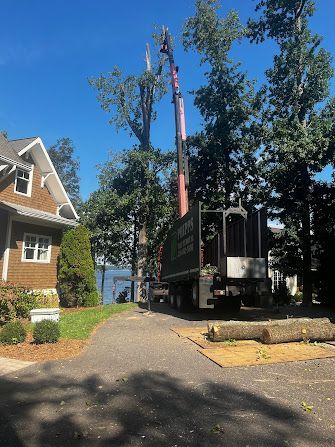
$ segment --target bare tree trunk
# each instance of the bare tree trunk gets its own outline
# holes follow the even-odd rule
[[[311,237],[310,233],[311,229],[310,216],[310,208],[308,203],[303,213],[302,220],[302,246],[303,268],[303,305],[308,306],[312,305],[312,282],[311,269],[312,265],[311,248]]]
[[[138,251],[138,259],[137,276],[144,277],[146,273],[147,263],[147,233],[146,222],[142,222],[140,226],[139,232]],[[137,301],[143,301],[144,282],[139,283],[137,290]]]
[[[310,178],[307,166],[303,166],[302,181],[305,188],[305,198],[302,209],[301,214],[301,244],[303,263],[303,306],[310,306],[312,303],[312,258],[311,251],[312,253],[311,240],[311,229],[310,188]]]
[[[136,273],[137,255],[138,236],[137,232],[138,232],[136,215],[134,217],[133,239],[132,253],[131,260],[131,271],[133,277]],[[135,303],[135,284],[133,280],[131,283],[131,301]]]

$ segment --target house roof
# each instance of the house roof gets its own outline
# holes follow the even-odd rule
[[[1,133],[0,135],[0,166],[2,159],[7,164],[11,164],[15,166],[29,170],[32,170],[32,165],[24,159],[23,155],[29,152],[34,162],[41,169],[43,184],[47,184],[49,190],[64,217],[71,219],[78,219],[78,216],[72,204],[56,171],[45,147],[40,137],[32,137],[8,141]]]
[[[2,159],[6,162],[7,162],[18,165],[20,167],[24,167],[28,169],[31,169],[31,164],[19,156],[17,148],[20,145],[16,145],[14,141],[9,141],[5,138],[3,134],[0,133],[0,159]]]
[[[17,204],[10,203],[5,201],[0,201],[0,208],[5,209],[5,210],[17,215],[26,217],[34,219],[45,222],[51,223],[58,224],[62,226],[69,226],[73,227],[77,225],[76,221],[72,219],[68,219],[54,214],[27,207]]]
[[[21,139],[9,140],[9,144],[10,143],[17,154],[23,149],[38,138],[37,136],[33,137],[25,138]]]

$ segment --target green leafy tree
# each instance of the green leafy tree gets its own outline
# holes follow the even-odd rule
[[[91,239],[92,249],[95,257],[99,257],[103,258],[102,269],[101,295],[103,296],[106,266],[107,263],[116,265],[121,263],[125,265],[130,263],[131,243],[131,223],[129,219],[129,202],[126,196],[119,196],[115,191],[108,189],[99,189],[91,194],[87,201],[83,205],[81,209],[81,222],[91,231]]]
[[[74,146],[72,140],[69,138],[62,138],[57,140],[57,142],[48,149],[48,153],[57,172],[70,199],[75,207],[79,208],[81,204],[80,191],[80,180],[78,175],[78,171],[80,166],[78,159],[74,158]]]
[[[110,114],[110,123],[118,129],[122,129],[128,132],[138,140],[138,151],[142,153],[142,158],[152,150],[151,137],[151,126],[156,117],[154,106],[166,91],[165,79],[161,76],[162,70],[162,59],[157,59],[153,66],[148,58],[146,68],[140,75],[123,75],[119,67],[115,67],[112,72],[89,81],[92,86],[98,90],[98,99],[103,110]],[[137,276],[144,276],[148,263],[148,239],[147,230],[149,214],[148,194],[148,164],[140,163],[137,178],[141,192],[141,198],[137,204],[142,211],[138,214],[136,224],[139,228],[137,250]]]
[[[164,238],[173,218],[174,208],[170,192],[170,183],[171,167],[174,156],[170,153],[163,153],[159,150],[150,149],[146,151],[133,148],[114,157],[104,165],[100,167],[100,174],[99,178],[101,190],[115,194],[119,197],[120,205],[119,210],[122,215],[121,220],[129,225],[119,241],[123,255],[120,260],[130,260],[132,270],[135,274],[138,255],[138,249],[141,227],[142,200],[145,200],[148,208],[148,213],[146,221],[147,250],[146,267],[151,272],[155,271],[158,249]],[[147,197],[143,197],[143,172],[145,176]]]
[[[331,138],[330,133],[334,120],[334,101],[329,98],[329,81],[333,74],[330,54],[320,47],[321,39],[318,35],[312,34],[309,28],[309,20],[314,12],[314,3],[309,0],[262,0],[255,6],[260,18],[248,22],[250,40],[259,43],[267,38],[271,38],[277,43],[279,50],[274,58],[273,67],[266,72],[268,83],[266,112],[264,116],[263,163],[269,196],[268,203],[273,212],[273,216],[285,225],[285,231],[277,238],[277,264],[286,259],[287,268],[295,267],[303,277],[303,302],[308,305],[312,299],[311,258],[312,235],[312,194],[315,181],[314,177],[331,159]]]
[[[244,37],[245,32],[235,11],[231,11],[224,17],[219,17],[219,2],[211,0],[197,0],[195,15],[187,19],[184,27],[183,38],[185,50],[195,50],[201,57],[200,62],[206,69],[205,74],[206,84],[195,91],[195,103],[204,119],[204,127],[202,131],[189,138],[191,174],[191,193],[193,200],[199,200],[213,208],[230,207],[242,197],[244,205],[252,206],[257,202],[259,181],[255,152],[258,146],[256,118],[261,105],[261,94],[255,94],[253,82],[248,80],[245,73],[241,71],[240,64],[232,60],[230,54],[233,45]]]
[[[96,281],[93,261],[91,253],[90,234],[87,228],[80,224],[79,226],[66,232],[63,237],[60,249],[58,278],[62,303],[67,306],[71,307],[76,306],[84,306],[88,307],[97,305],[99,302],[99,298],[96,286]]]

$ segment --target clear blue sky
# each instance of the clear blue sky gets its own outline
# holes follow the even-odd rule
[[[128,0],[123,2],[106,0],[66,0],[43,1],[39,0],[1,0],[0,55],[0,128],[8,131],[10,139],[39,135],[48,147],[62,137],[70,137],[74,142],[81,165],[81,190],[84,198],[97,187],[96,165],[108,159],[108,151],[131,147],[134,142],[125,132],[117,132],[108,123],[108,115],[101,110],[95,97],[97,93],[88,85],[87,78],[111,71],[113,65],[118,65],[127,73],[139,73],[144,67],[145,42],[149,42],[153,25],[167,24],[176,40],[175,60],[180,67],[180,80],[185,99],[187,128],[188,135],[199,129],[201,120],[193,105],[192,96],[187,92],[203,83],[202,73],[195,55],[184,53],[179,39],[184,19],[194,13],[194,4],[193,0],[145,1]],[[245,43],[234,49],[234,57],[241,61],[250,78],[264,81],[264,70],[270,66],[275,48],[271,43],[256,46]],[[316,0],[317,11],[312,21],[312,29],[324,36],[323,46],[335,55],[335,35],[334,30],[335,2],[328,0]],[[174,124],[170,90],[158,108],[159,116],[153,128],[153,143],[165,150],[174,146]],[[233,7],[239,11],[243,23],[252,14],[255,2],[251,0],[222,0],[223,12]]]

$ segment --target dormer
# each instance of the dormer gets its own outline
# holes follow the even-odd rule
[[[31,208],[37,209],[51,213],[67,219],[77,219],[78,217],[76,212],[62,184],[40,137],[35,137],[9,141],[0,134],[0,200],[17,204]]]

